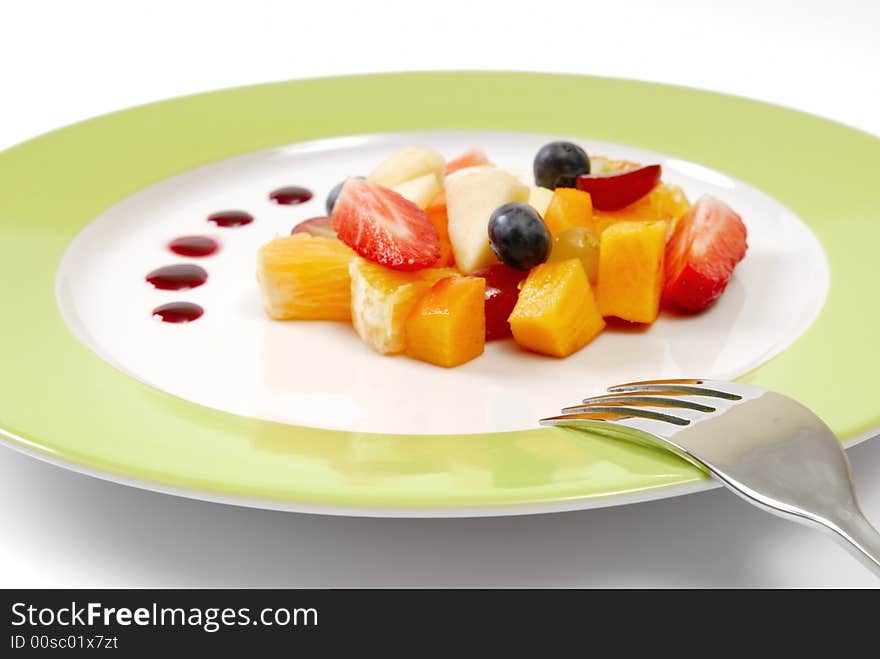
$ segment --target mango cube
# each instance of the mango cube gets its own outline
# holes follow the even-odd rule
[[[658,315],[664,275],[664,260],[667,225],[663,220],[651,222],[627,221],[618,222],[608,227],[602,234],[600,240],[597,298],[603,316],[614,316],[635,323],[653,323]]]
[[[445,367],[458,366],[482,354],[485,343],[485,319],[484,302],[486,286],[485,279],[478,277],[449,277],[436,282],[431,288],[414,306],[406,322],[406,354],[410,357]]]
[[[545,223],[551,234],[555,235],[566,229],[574,227],[583,227],[595,232],[595,226],[593,220],[593,211],[591,198],[589,193],[571,188],[557,188],[553,193],[543,217]]]
[[[349,266],[351,285],[350,291],[352,324],[364,343],[380,354],[394,354],[403,352],[406,346],[405,321],[416,302],[438,280],[456,274],[455,270],[444,268],[433,268],[412,272],[395,271],[356,257]]]
[[[514,338],[519,345],[535,352],[557,357],[565,357],[583,347],[599,334],[605,326],[605,322],[599,310],[581,261],[577,258],[562,261],[545,263],[533,268],[524,283],[509,321]]]

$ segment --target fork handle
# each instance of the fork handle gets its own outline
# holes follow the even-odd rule
[[[873,571],[880,578],[880,533],[865,517],[859,510],[828,525],[837,538],[851,553]]]

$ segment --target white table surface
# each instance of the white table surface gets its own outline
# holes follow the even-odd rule
[[[748,0],[722,9],[717,2],[478,2],[287,2],[280,0],[221,2],[59,0],[3,4],[0,8],[0,83],[0,149],[74,121],[136,104],[204,90],[301,77],[390,70],[491,69],[575,72],[670,82],[759,98],[830,117],[880,135],[880,40],[880,4],[859,0],[779,2]],[[760,512],[723,491],[610,509],[528,517],[461,520],[390,520],[335,518],[250,510],[175,498],[107,483],[56,468],[7,450],[0,450],[0,587],[115,586],[879,586],[878,582],[827,537]],[[850,450],[864,511],[880,523],[880,439]]]

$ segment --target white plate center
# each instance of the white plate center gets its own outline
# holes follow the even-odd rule
[[[57,277],[58,302],[65,320],[80,339],[104,359],[134,377],[181,398],[227,412],[292,424],[364,432],[435,434],[504,431],[536,427],[538,419],[619,382],[668,377],[732,378],[747,372],[786,348],[806,329],[823,307],[830,277],[824,252],[812,233],[791,211],[756,189],[703,166],[632,147],[581,139],[575,140],[593,154],[664,165],[664,180],[681,185],[693,202],[702,193],[714,194],[740,212],[749,231],[749,250],[720,302],[699,316],[681,317],[665,314],[646,332],[612,328],[574,356],[560,360],[521,352],[512,341],[489,343],[483,356],[463,366],[447,370],[408,359],[376,355],[363,345],[348,324],[329,322],[276,322],[264,316],[255,277],[256,249],[276,235],[285,234],[302,219],[324,214],[324,197],[332,186],[347,175],[365,174],[391,153],[410,144],[430,146],[450,158],[474,146],[484,149],[495,163],[518,172],[528,172],[536,149],[559,136],[522,133],[437,131],[334,138],[264,150],[200,167],[141,190],[102,213],[75,238],[61,262]],[[183,293],[154,290],[144,278],[152,269],[175,263],[196,263],[209,272],[207,284]],[[222,244],[218,255],[200,259],[177,257],[165,247],[172,238],[194,234],[214,236]],[[150,314],[157,305],[180,300],[198,303],[206,312],[198,321],[180,325],[158,322]],[[314,200],[298,206],[277,206],[268,200],[268,192],[285,185],[302,185],[314,191]],[[256,217],[252,225],[223,230],[205,220],[212,212],[240,208]]]

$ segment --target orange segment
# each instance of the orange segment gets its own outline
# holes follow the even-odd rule
[[[544,263],[532,269],[522,288],[516,305],[509,319],[514,338],[519,345],[532,351],[557,357],[565,357],[580,349],[600,333],[605,326],[583,267],[579,259],[570,259],[565,261]]]
[[[453,248],[449,238],[448,225],[448,219],[445,192],[440,192],[426,209],[426,213],[434,226],[437,232],[440,244],[440,256],[434,266],[438,268],[447,267],[453,267],[455,263]]]
[[[407,339],[406,354],[410,357],[445,367],[458,366],[482,354],[485,342],[485,315],[484,311],[485,279],[478,277],[460,277],[455,276],[445,278],[435,283],[431,288],[414,306],[406,322],[406,333]]]
[[[442,210],[443,213],[446,213],[447,205],[446,193],[445,190],[437,194],[437,195],[431,202],[425,210],[429,213],[433,211],[438,211]]]
[[[403,352],[406,346],[405,321],[416,301],[438,280],[456,274],[455,270],[434,268],[411,272],[395,271],[357,257],[350,263],[351,289],[351,318],[356,331],[365,344],[381,354],[394,354]]]
[[[574,227],[581,227],[596,231],[592,216],[593,210],[589,193],[572,188],[557,188],[554,192],[543,218],[551,234],[557,234],[566,229]]]
[[[663,284],[665,243],[667,227],[665,221],[643,222],[624,221],[613,224],[603,232],[600,241],[597,298],[603,316],[615,316],[628,321],[642,323],[652,323],[658,317],[660,296]]]
[[[356,256],[355,252],[337,239],[299,233],[294,235],[278,237],[259,249],[257,277],[263,294],[264,306],[268,315],[277,320],[299,319],[304,320],[346,320],[350,318],[350,287],[349,264]]]

